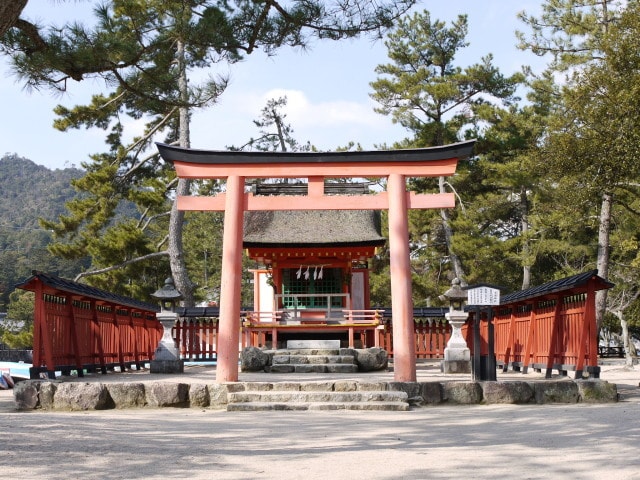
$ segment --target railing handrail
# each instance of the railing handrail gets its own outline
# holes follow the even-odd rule
[[[326,296],[333,297],[348,297],[351,295],[347,293],[319,293],[303,294],[285,293],[280,294],[275,294],[275,298],[292,297],[328,297]]]

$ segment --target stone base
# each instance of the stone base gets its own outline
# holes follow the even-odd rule
[[[441,364],[441,371],[446,374],[471,374],[471,364],[470,360],[443,360]]]
[[[340,340],[287,340],[287,349],[340,349]]]
[[[184,360],[152,360],[150,363],[150,373],[166,374],[179,373],[184,373]]]

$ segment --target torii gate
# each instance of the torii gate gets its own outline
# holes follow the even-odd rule
[[[240,297],[242,268],[243,213],[252,210],[360,210],[387,209],[389,213],[389,234],[394,362],[394,380],[404,382],[416,381],[416,368],[408,225],[408,209],[430,209],[453,208],[455,203],[454,193],[418,194],[406,191],[406,178],[450,176],[455,173],[458,161],[471,155],[475,140],[438,147],[385,151],[324,152],[251,152],[195,150],[158,143],[157,148],[164,161],[172,162],[180,179],[226,179],[226,192],[213,196],[180,196],[175,200],[180,211],[225,211],[224,223],[218,343],[218,358],[216,376],[218,382],[238,382]],[[256,196],[245,192],[245,181],[249,178],[308,178],[308,195],[288,196]],[[372,195],[324,195],[324,178],[387,178],[387,191]]]

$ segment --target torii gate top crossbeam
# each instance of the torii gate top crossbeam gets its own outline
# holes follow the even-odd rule
[[[325,152],[253,152],[202,150],[189,149],[158,143],[157,147],[163,159],[173,163],[180,178],[224,178],[235,175],[247,178],[300,178],[314,176],[347,178],[352,177],[382,177],[394,173],[415,177],[426,176],[448,176],[454,173],[459,159],[470,157],[475,140],[450,145],[427,148],[379,151]]]

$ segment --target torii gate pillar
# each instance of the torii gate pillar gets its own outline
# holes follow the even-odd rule
[[[400,382],[416,382],[415,338],[414,331],[410,257],[407,210],[408,211],[405,176],[400,174],[391,174],[388,178],[387,189],[389,197],[389,206],[388,210],[389,222],[390,270],[391,284],[393,336],[393,350],[394,380]]]
[[[240,312],[242,268],[242,249],[244,201],[244,177],[235,175],[227,177],[226,190],[223,241],[222,264],[221,271],[220,316],[218,336],[216,378],[218,382],[238,382],[238,354],[240,335]]]

